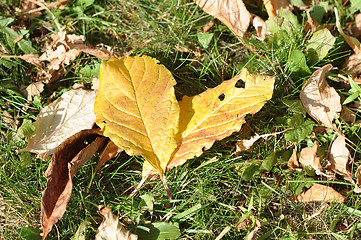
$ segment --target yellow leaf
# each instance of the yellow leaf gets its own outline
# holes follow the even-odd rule
[[[97,117],[96,122],[103,130],[104,135],[108,137],[118,146],[122,148],[130,155],[142,155],[159,173],[162,178],[165,167],[177,145],[176,135],[178,131],[179,107],[178,103],[176,99],[173,87],[176,83],[170,72],[162,65],[158,65],[156,59],[147,56],[137,57],[127,57],[105,61],[101,65],[99,91],[95,101],[95,113]]]
[[[169,168],[183,164],[186,160],[202,154],[203,150],[209,149],[216,140],[220,140],[230,135],[234,132],[240,130],[242,125],[245,121],[244,119],[247,114],[253,114],[259,111],[263,106],[272,96],[275,78],[267,76],[250,73],[247,69],[243,69],[240,74],[230,80],[226,81],[214,88],[208,90],[198,95],[191,97],[185,96],[180,103],[180,118],[179,122],[181,137],[182,137],[181,144],[176,150],[167,168]],[[239,87],[239,80],[245,82],[245,88]]]

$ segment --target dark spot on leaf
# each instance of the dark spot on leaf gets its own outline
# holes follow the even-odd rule
[[[245,87],[245,83],[243,79],[240,79],[236,82],[235,87],[238,88],[244,88]]]
[[[223,92],[220,96],[219,94],[219,97],[218,97],[220,101],[223,101],[225,98],[225,94]]]
[[[104,121],[103,119],[102,123],[106,123],[105,119]]]

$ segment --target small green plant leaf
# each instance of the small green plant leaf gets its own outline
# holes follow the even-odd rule
[[[73,240],[86,240],[86,231],[89,226],[90,226],[90,222],[89,219],[86,219],[82,221],[79,226],[76,232],[72,238],[70,239]]]
[[[292,74],[292,75],[296,75],[302,77],[304,77],[310,74],[311,74],[311,72],[308,66],[307,67],[306,59],[305,55],[300,51],[298,50],[294,50],[290,55],[288,61],[288,65],[289,69]]]
[[[24,119],[22,124],[19,128],[17,134],[21,137],[28,137],[32,135],[35,131],[35,127],[31,120],[29,119]]]
[[[151,214],[153,212],[154,206],[154,201],[155,201],[154,197],[149,194],[145,194],[139,197],[142,199],[139,205],[140,208],[144,210],[148,210]]]
[[[244,181],[251,181],[249,180],[253,179],[254,175],[258,172],[259,174],[260,170],[260,166],[257,164],[252,164],[246,168],[241,176]]]
[[[40,231],[39,229],[35,229],[30,227],[23,227],[18,230],[19,238],[23,240],[41,240]]]
[[[314,126],[314,122],[310,120],[306,119],[306,121],[301,114],[295,114],[289,123],[290,130],[288,130],[285,134],[285,140],[287,141],[298,142],[303,140],[311,134]]]
[[[321,60],[326,57],[329,51],[333,46],[336,40],[336,39],[330,32],[327,28],[326,28],[319,30],[313,34],[306,47],[306,48],[308,52],[308,57],[310,58],[311,64],[313,64],[320,60]]]
[[[180,232],[178,223],[154,222],[156,223],[148,224],[145,226],[149,228],[149,231],[147,232],[143,230],[137,229],[137,234],[139,238],[139,240],[170,240],[177,239],[181,234]]]
[[[214,34],[215,33],[201,33],[197,35],[198,40],[202,47],[202,48],[207,49],[209,46],[213,38]]]

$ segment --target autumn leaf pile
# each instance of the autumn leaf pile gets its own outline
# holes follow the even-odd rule
[[[93,89],[86,89],[82,86],[75,86],[73,90],[68,91],[42,109],[33,123],[23,121],[35,129],[31,134],[23,134],[27,139],[27,146],[18,152],[30,151],[45,159],[51,159],[45,174],[48,183],[42,197],[41,212],[42,238],[45,239],[53,227],[66,211],[73,187],[73,180],[78,169],[99,152],[95,173],[108,161],[124,150],[128,156],[138,155],[144,158],[141,181],[138,188],[150,177],[158,174],[170,199],[172,194],[167,186],[166,171],[183,164],[188,160],[199,156],[212,147],[214,143],[242,130],[246,115],[257,113],[272,98],[275,86],[279,87],[276,74],[255,74],[245,68],[228,80],[195,96],[182,96],[182,100],[177,100],[174,87],[177,83],[169,70],[157,59],[144,55],[118,57],[108,48],[86,44],[83,36],[70,34],[60,27],[47,41],[41,55],[37,54],[20,39],[12,40],[23,47],[26,54],[19,56],[1,54],[2,59],[19,58],[34,65],[38,75],[30,85],[22,87],[23,93],[29,101],[42,94],[45,88],[52,88],[55,83],[64,76],[66,67],[82,53],[101,58],[100,79],[93,78]],[[310,176],[332,181],[340,177],[350,183],[355,194],[361,192],[361,166],[348,149],[356,147],[346,134],[346,127],[358,124],[355,110],[359,111],[356,102],[361,95],[359,83],[361,44],[356,37],[345,34],[340,22],[337,9],[333,9],[336,18],[335,27],[321,24],[306,11],[307,21],[302,25],[292,11],[297,7],[286,1],[262,1],[269,17],[264,19],[246,9],[247,1],[228,1],[220,0],[210,1],[196,0],[195,3],[207,13],[213,16],[226,25],[245,48],[260,58],[264,53],[250,43],[252,39],[276,46],[287,36],[293,36],[295,30],[308,33],[304,50],[293,50],[288,56],[286,67],[290,72],[289,77],[290,84],[299,91],[296,98],[286,104],[291,109],[298,109],[282,131],[253,136],[237,141],[234,147],[236,156],[252,150],[252,146],[260,139],[267,139],[280,136],[287,142],[288,148],[292,153],[288,156],[287,171],[303,171]],[[300,190],[297,194],[288,197],[289,201],[304,202],[318,201],[343,203],[347,197],[330,186],[314,183],[307,191]],[[99,210],[104,219],[95,239],[137,239],[137,236],[124,229],[110,209],[102,206]],[[334,67],[327,59],[336,42],[335,33],[339,33],[354,53],[346,58],[342,67]],[[278,159],[274,158],[270,163],[256,163],[243,170],[242,180],[249,180],[263,170],[270,171]],[[333,137],[327,148],[326,154],[320,155],[319,147],[323,144],[316,136],[327,132]],[[20,10],[28,14],[63,5],[65,1],[58,1],[50,5],[39,4],[38,8]],[[327,80],[332,73],[348,92],[332,87]],[[261,226],[260,221],[254,218],[255,226],[247,239],[254,239]],[[211,39],[204,35],[200,42],[207,48]],[[202,55],[177,45],[177,51]],[[237,228],[242,229],[250,214],[237,224]],[[307,145],[299,143],[309,137]],[[292,81],[304,78],[302,84]],[[12,34],[11,29],[5,26],[5,30]],[[253,32],[248,29],[252,24]]]

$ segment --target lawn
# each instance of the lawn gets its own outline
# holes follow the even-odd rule
[[[142,179],[143,156],[130,156],[124,151],[106,162],[99,171],[95,171],[100,150],[78,170],[74,178],[72,194],[65,213],[53,227],[46,239],[94,239],[103,217],[98,211],[99,206],[110,207],[125,229],[143,239],[357,239],[361,237],[361,199],[357,189],[361,183],[361,178],[357,171],[360,165],[361,141],[359,110],[361,94],[358,57],[360,46],[352,37],[361,37],[361,27],[358,22],[360,7],[359,1],[291,1],[291,10],[280,10],[277,17],[270,18],[262,1],[244,1],[248,11],[266,20],[267,32],[265,39],[258,35],[260,28],[251,25],[242,37],[237,35],[237,31],[213,16],[195,2],[184,0],[148,0],[114,1],[82,0],[49,2],[4,0],[0,2],[0,110],[1,122],[0,149],[0,239],[40,239],[42,194],[47,184],[45,173],[51,158],[32,152],[19,150],[26,147],[33,133],[38,133],[33,124],[39,117],[40,111],[75,89],[92,89],[96,84],[104,55],[120,58],[126,56],[149,56],[156,59],[170,71],[176,81],[175,96],[179,101],[185,96],[195,96],[213,88],[236,76],[246,67],[251,73],[275,77],[273,96],[256,114],[247,114],[241,130],[215,142],[210,149],[205,148],[203,154],[167,171],[165,177],[172,199],[168,197],[164,185],[156,174],[133,193]],[[330,70],[325,71],[327,88],[331,88],[336,99],[330,97],[318,110],[310,110],[302,96],[310,86],[305,85],[330,63]],[[341,203],[324,197],[323,193],[313,193],[309,202],[299,197],[313,186],[328,186],[343,196]],[[330,108],[339,105],[341,109],[326,123],[317,118]],[[245,150],[240,149],[241,140],[269,133],[253,143]],[[337,168],[331,164],[346,151],[345,164]],[[290,168],[289,160],[295,153],[299,161],[297,169]],[[316,141],[318,145],[313,154],[306,155]],[[344,140],[340,145],[333,144],[341,135]],[[84,49],[70,54],[71,50],[80,46]],[[304,159],[311,161],[309,165],[303,163]]]

